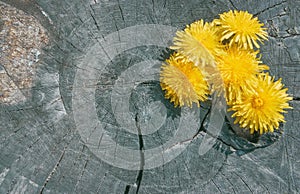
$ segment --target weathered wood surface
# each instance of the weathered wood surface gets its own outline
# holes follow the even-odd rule
[[[177,1],[159,0],[155,1],[89,0],[1,0],[35,18],[48,32],[49,44],[44,48],[33,77],[33,84],[29,91],[32,95],[25,95],[25,99],[15,103],[1,102],[0,107],[0,193],[300,193],[300,187],[300,111],[300,2],[295,0],[249,1]],[[147,150],[165,146],[167,142],[177,135],[176,130],[182,121],[187,131],[195,125],[193,121],[186,123],[182,118],[187,112],[174,108],[164,99],[157,80],[157,71],[147,75],[142,69],[162,59],[166,48],[175,30],[182,28],[187,24],[201,18],[210,21],[221,13],[230,9],[247,10],[266,24],[270,38],[261,49],[263,62],[270,66],[271,72],[277,78],[281,77],[294,99],[291,104],[295,108],[286,115],[287,122],[282,126],[283,135],[267,136],[256,144],[239,139],[225,132],[228,128],[224,128],[214,147],[202,156],[197,153],[205,132],[194,137],[193,133],[182,134],[189,144],[175,144],[165,152],[158,153],[157,160],[146,161],[149,156]],[[121,96],[130,90],[128,109],[123,109]],[[99,127],[91,121],[100,121],[106,135],[97,131]],[[199,119],[204,120],[207,109],[202,107]],[[105,137],[111,137],[115,144],[102,142]],[[133,153],[121,152],[124,147]],[[122,110],[128,110],[130,114],[125,113],[122,117]],[[0,70],[7,68],[1,63]]]

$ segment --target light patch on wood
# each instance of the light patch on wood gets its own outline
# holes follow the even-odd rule
[[[27,14],[22,11],[3,3],[0,3],[0,46],[1,50],[0,59],[0,103],[13,104],[21,102],[31,96],[30,90],[32,86],[32,83],[36,68],[38,64],[42,47],[47,44],[49,40],[46,31],[34,17]]]
[[[0,173],[0,186],[4,180],[4,179],[8,173],[9,171],[8,167],[7,169],[6,167],[3,171],[3,172]]]

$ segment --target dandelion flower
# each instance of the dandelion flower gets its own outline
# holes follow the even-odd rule
[[[222,77],[226,93],[226,98],[229,105],[236,101],[240,99],[243,92],[247,90],[251,90],[251,87],[256,85],[257,80],[256,75],[264,70],[268,70],[268,66],[259,64],[262,62],[257,58],[258,50],[257,52],[241,49],[236,46],[229,48],[227,47],[223,53],[218,56],[217,61],[218,68]]]
[[[162,89],[165,90],[165,97],[174,103],[175,107],[180,106],[187,105],[191,107],[193,102],[199,106],[199,101],[205,101],[209,92],[208,86],[206,81],[205,81],[204,77],[199,68],[195,66],[193,62],[190,61],[185,57],[177,53],[173,54],[170,57],[162,67],[160,75],[160,80]]]
[[[275,82],[274,81],[274,77],[269,76],[269,74],[258,74],[258,87],[252,92],[248,93],[244,93],[241,101],[232,106],[231,110],[236,112],[231,116],[236,118],[235,123],[239,123],[241,127],[249,129],[251,134],[257,131],[261,134],[268,131],[273,132],[274,128],[278,128],[280,122],[285,122],[284,117],[282,113],[287,112],[283,109],[289,109],[291,108],[287,102],[293,99],[287,95],[287,88],[283,88],[284,85],[281,83],[281,79]]]
[[[260,23],[257,17],[253,18],[253,15],[248,13],[247,11],[236,11],[229,10],[231,11],[221,14],[220,15],[220,19],[217,19],[213,22],[219,26],[222,34],[221,41],[228,40],[231,47],[236,42],[240,47],[253,49],[253,43],[256,48],[261,48],[257,42],[258,41],[263,42],[263,40],[267,40],[268,35],[265,28],[262,28],[263,24],[264,23]]]
[[[218,36],[217,29],[212,23],[207,23],[202,20],[199,20],[189,25],[182,31],[177,31],[176,35],[173,41],[174,45],[170,48],[175,50],[183,55],[187,56],[188,59],[195,63],[195,65],[204,65],[208,64],[215,67],[214,58],[214,54],[218,52],[221,46],[220,41],[220,37]]]

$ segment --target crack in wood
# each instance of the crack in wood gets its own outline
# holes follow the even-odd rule
[[[53,169],[48,176],[45,181],[39,193],[42,194],[45,188],[55,172],[59,166],[59,165],[61,162],[65,154],[66,148],[66,146],[63,151],[58,160]]]
[[[282,1],[282,2],[275,4],[260,11],[255,14],[252,15],[255,17],[256,17],[264,12],[274,8],[283,4],[287,2],[288,1]]]
[[[122,20],[125,22],[125,21],[122,8],[121,9],[120,1],[118,0],[118,8],[119,8]]]
[[[95,15],[95,12],[93,8],[92,9],[92,5],[90,5],[90,7],[93,12],[92,14],[90,10],[90,16],[91,16],[96,27],[98,31],[101,31],[100,27],[96,19],[95,18],[94,13]]]
[[[131,185],[130,187],[130,185],[126,185],[126,187],[124,193],[124,194],[128,194],[130,190]]]
[[[248,189],[251,193],[255,193],[253,191],[247,183],[240,175],[235,172],[232,172],[237,176],[238,176]]]
[[[289,174],[288,179],[287,178],[289,192],[293,192],[292,186],[293,187],[295,187],[295,182],[293,176],[294,178],[293,173],[293,169],[291,169],[292,167],[291,168],[291,163],[288,152],[288,145],[289,143],[286,138],[284,141],[284,151],[283,155],[285,152],[286,156],[287,164],[288,171],[287,173]]]
[[[216,187],[219,192],[222,193],[222,192],[219,186],[215,183],[213,179],[212,178],[212,182]]]
[[[232,1],[233,0],[229,0],[230,3],[237,11],[238,9],[234,4]]]
[[[74,193],[76,193],[76,191],[80,182],[81,182],[83,176],[87,167],[87,165],[90,159],[89,155],[88,158],[86,160],[81,173],[79,178],[78,178],[77,182],[75,186]]]
[[[237,193],[235,190],[235,186],[234,185],[230,180],[225,174],[221,172],[220,174],[224,177],[226,177],[224,178],[228,181],[232,188],[233,192],[233,193]]]
[[[145,163],[144,150],[144,144],[140,126],[139,121],[138,114],[136,114],[135,119],[136,125],[138,132],[139,145],[140,155],[140,161],[141,161],[140,165],[140,169],[138,173],[138,175],[136,179],[137,188],[136,190],[136,194],[140,191],[139,190],[143,176],[144,167]]]

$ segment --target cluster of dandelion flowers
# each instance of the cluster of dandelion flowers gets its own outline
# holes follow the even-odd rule
[[[284,117],[285,109],[292,108],[287,104],[292,98],[288,96],[280,80],[276,81],[266,72],[270,68],[263,64],[259,57],[259,50],[255,49],[260,47],[258,43],[268,39],[266,30],[257,18],[245,11],[229,11],[219,15],[221,16],[210,23],[200,20],[186,26],[185,30],[179,30],[176,34],[173,40],[173,44],[170,48],[176,51],[166,62],[162,67],[161,74],[161,83],[162,89],[166,91],[165,96],[176,106],[191,105],[194,101],[199,107],[199,101],[205,101],[210,93],[217,92],[220,96],[225,90],[225,96],[229,111],[233,111],[232,116],[236,118],[234,123],[239,123],[240,127],[248,129],[252,133],[257,130],[260,134],[270,131],[272,132],[279,127],[279,123],[284,121]]]
[[[218,29],[211,23],[204,22],[202,19],[191,24],[186,26],[186,28],[182,31],[177,31],[176,35],[173,41],[174,45],[170,47],[170,48],[175,50],[185,56],[197,65],[202,65],[202,67],[207,64],[215,67],[215,62],[214,57],[221,49],[222,45],[220,43],[220,39],[218,33],[217,34]]]
[[[262,65],[260,60],[257,56],[258,52],[251,51],[243,49],[238,48],[237,46],[230,47],[232,48],[227,47],[217,58],[217,65],[225,87],[226,97],[227,103],[230,105],[236,101],[240,100],[242,93],[248,90],[251,90],[252,87],[256,85],[257,80],[256,75],[264,70],[268,70],[270,68],[266,65]]]
[[[160,81],[162,89],[165,90],[165,97],[174,103],[175,107],[180,106],[186,105],[191,107],[194,101],[199,107],[199,101],[205,101],[209,93],[208,85],[203,75],[198,67],[194,65],[194,63],[189,60],[184,56],[178,53],[175,53],[170,56],[162,66],[160,76]]]
[[[257,86],[254,91],[250,92],[246,92],[242,94],[242,100],[238,102],[229,109],[235,112],[231,117],[235,117],[235,123],[239,123],[240,126],[244,128],[249,129],[251,134],[257,131],[261,134],[269,131],[272,132],[279,127],[279,122],[285,122],[283,114],[286,112],[285,109],[289,109],[291,108],[287,102],[293,99],[287,95],[287,88],[282,88],[285,86],[281,83],[281,79],[274,82],[274,77],[272,77],[267,73],[258,75],[258,82]]]
[[[268,35],[265,28],[262,28],[263,24],[264,23],[260,23],[257,17],[254,18],[252,14],[251,14],[246,11],[239,11],[235,10],[235,11],[229,10],[231,11],[221,14],[219,19],[214,20],[214,22],[220,29],[221,37],[221,41],[229,41],[230,46],[236,43],[241,47],[247,49],[253,49],[253,44],[257,48],[261,48],[257,42],[258,41],[263,42],[263,40],[267,40]]]

